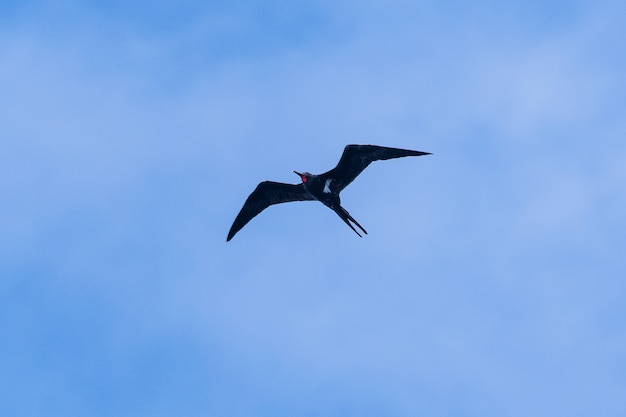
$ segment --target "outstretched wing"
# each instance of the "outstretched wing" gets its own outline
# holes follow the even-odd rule
[[[288,184],[269,181],[265,181],[260,183],[247,199],[231,227],[226,240],[230,241],[236,233],[240,230],[253,218],[270,205],[294,201],[299,201],[314,200],[315,198],[308,193],[304,188],[303,184]]]
[[[352,182],[371,162],[379,160],[385,160],[409,156],[416,156],[427,155],[431,153],[418,151],[372,145],[347,145],[336,167],[320,176],[322,180],[331,180],[331,187],[335,192],[339,192]]]

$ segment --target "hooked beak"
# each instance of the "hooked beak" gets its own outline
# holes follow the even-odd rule
[[[299,176],[302,182],[302,183],[306,183],[307,181],[307,177],[303,174],[294,170],[293,172]]]

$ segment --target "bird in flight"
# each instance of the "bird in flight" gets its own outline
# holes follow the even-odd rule
[[[294,201],[304,201],[315,200],[319,201],[331,209],[360,237],[361,235],[350,222],[354,223],[364,234],[368,232],[341,206],[339,193],[347,186],[373,161],[384,160],[409,156],[418,156],[431,154],[426,152],[370,145],[347,145],[336,167],[320,175],[294,171],[300,178],[302,182],[298,184],[291,184],[268,181],[261,182],[249,196],[230,228],[227,238],[228,242],[253,218],[270,205]]]

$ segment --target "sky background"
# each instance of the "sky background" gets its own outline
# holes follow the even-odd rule
[[[348,416],[554,417],[552,416],[626,416],[626,7],[623,1],[406,1],[398,0],[322,1],[58,1],[4,0],[0,10],[0,416]],[[331,211],[314,201],[273,206],[249,223],[229,244],[225,242],[228,229],[249,193],[263,180],[297,182],[292,169],[320,173],[333,167],[348,143],[376,144],[432,152],[430,156],[373,163],[342,195],[343,205],[370,233],[361,240]]]

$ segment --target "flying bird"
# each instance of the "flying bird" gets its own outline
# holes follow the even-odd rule
[[[363,237],[350,222],[354,223],[364,234],[368,232],[341,206],[339,193],[347,186],[373,161],[384,160],[409,156],[418,156],[431,154],[429,152],[425,152],[372,145],[347,145],[336,167],[320,175],[294,171],[300,178],[302,182],[298,184],[291,184],[268,181],[261,182],[249,196],[230,228],[227,238],[228,242],[253,218],[270,205],[294,201],[304,201],[315,200],[319,201],[331,209],[360,237]]]

